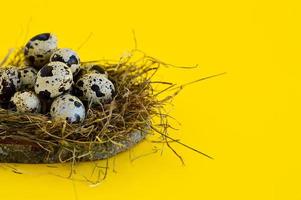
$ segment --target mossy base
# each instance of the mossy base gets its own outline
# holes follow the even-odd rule
[[[81,144],[76,147],[77,151],[76,155],[74,155],[74,152],[66,151],[61,148],[55,149],[50,153],[36,144],[32,144],[24,142],[18,141],[12,141],[0,140],[0,162],[5,163],[26,163],[30,164],[55,163],[60,163],[74,160],[79,161],[92,161],[106,159],[111,157],[121,152],[125,151],[129,149],[144,139],[146,135],[146,132],[140,131],[135,131],[131,133],[126,141],[123,141],[118,144],[96,144],[98,143],[90,144]]]

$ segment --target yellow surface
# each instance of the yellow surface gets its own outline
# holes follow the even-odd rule
[[[160,152],[130,162],[128,151],[115,158],[115,173],[112,168],[114,159],[109,162],[110,169],[106,180],[97,185],[60,178],[56,175],[68,176],[69,165],[52,168],[42,165],[0,165],[0,199],[52,199],[184,199],[265,199],[293,200],[301,199],[301,154],[300,105],[301,99],[300,74],[301,33],[300,29],[301,13],[299,1],[264,1],[260,0],[246,1],[174,1],[153,0],[149,1],[73,1],[41,0],[40,1],[1,1],[1,30],[0,34],[1,56],[5,55],[8,48],[24,43],[27,38],[37,33],[49,31],[56,33],[59,38],[61,47],[77,48],[92,32],[92,37],[79,52],[83,60],[106,58],[116,59],[124,52],[133,48],[132,29],[136,32],[139,48],[170,63],[181,65],[199,64],[199,68],[194,70],[181,70],[169,68],[159,75],[162,80],[183,83],[204,76],[226,71],[227,75],[188,87],[175,99],[171,114],[182,123],[180,131],[172,132],[173,136],[213,156],[215,160],[210,160],[175,144],[173,145],[186,161],[186,166],[182,166],[176,157],[165,147],[162,156]],[[152,151],[153,144],[145,142],[131,151],[132,158]],[[78,165],[77,176],[88,175],[93,168],[93,164]],[[16,168],[24,174],[13,173],[11,167]],[[100,162],[100,166],[105,166],[105,162]],[[162,145],[156,145],[159,150]]]

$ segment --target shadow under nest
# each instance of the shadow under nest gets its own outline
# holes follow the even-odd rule
[[[83,67],[92,63],[96,63],[104,68],[108,73],[110,78],[114,83],[117,93],[113,101],[109,104],[101,106],[91,107],[87,108],[87,116],[83,123],[77,124],[69,124],[65,121],[52,121],[49,115],[28,113],[24,114],[4,109],[0,109],[0,162],[31,163],[57,163],[98,160],[108,158],[128,149],[145,138],[148,133],[153,132],[158,133],[179,158],[182,158],[169,146],[168,141],[177,142],[208,157],[211,157],[168,136],[167,130],[171,127],[168,122],[169,115],[164,112],[164,108],[183,87],[172,83],[156,81],[151,80],[161,66],[172,66],[147,55],[141,51],[137,50],[133,50],[129,54],[122,57],[117,61],[102,60],[89,62],[81,62]],[[23,66],[22,48],[10,54],[1,62],[1,67],[6,65]],[[153,84],[161,84],[166,88],[159,91],[154,90]],[[161,98],[158,96],[168,91],[170,95],[165,95]],[[154,117],[158,119],[159,123],[155,124],[153,122]]]

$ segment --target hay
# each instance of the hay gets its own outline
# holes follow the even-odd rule
[[[116,88],[117,93],[113,101],[108,105],[94,107],[90,106],[87,110],[87,116],[83,123],[77,124],[69,124],[65,121],[52,121],[49,115],[27,113],[23,114],[8,110],[0,109],[0,155],[2,153],[0,161],[5,162],[45,163],[64,162],[75,162],[85,160],[90,160],[105,159],[129,148],[140,141],[143,140],[147,133],[151,132],[159,134],[164,142],[168,145],[177,156],[182,160],[181,156],[169,145],[169,142],[176,142],[211,159],[211,157],[183,143],[168,136],[168,129],[173,127],[168,124],[169,115],[164,112],[164,107],[182,90],[184,86],[213,77],[206,77],[184,85],[179,86],[168,82],[152,82],[153,77],[161,67],[166,66],[185,68],[183,67],[170,65],[147,55],[141,51],[136,49],[116,61],[101,60],[81,63],[84,67],[90,63],[101,65],[108,73]],[[1,62],[1,67],[7,65],[22,66],[23,62],[23,48],[11,53]],[[153,85],[155,84],[161,84],[167,87],[159,91],[155,91]],[[14,155],[11,156],[3,153],[6,147],[8,151],[14,151]],[[159,96],[168,91],[169,94],[160,99]],[[153,123],[154,119],[159,119],[160,123],[156,124]],[[33,153],[24,156],[25,151]]]

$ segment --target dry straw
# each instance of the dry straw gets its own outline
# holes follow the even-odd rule
[[[89,62],[82,62],[83,66],[93,63],[101,65],[108,73],[110,78],[114,83],[117,89],[117,94],[112,102],[107,105],[94,107],[90,106],[87,110],[87,116],[84,122],[80,124],[69,124],[64,121],[59,121],[53,122],[48,115],[27,113],[23,114],[4,109],[0,109],[0,161],[5,162],[38,163],[72,162],[105,159],[129,148],[145,138],[148,133],[158,134],[171,150],[183,161],[180,155],[170,146],[169,142],[175,142],[188,148],[209,158],[211,157],[173,138],[168,135],[168,129],[172,128],[168,122],[171,117],[163,111],[165,106],[170,103],[175,96],[187,85],[220,75],[220,74],[204,78],[181,85],[177,85],[169,82],[151,81],[161,67],[180,67],[165,63],[155,58],[149,56],[139,50],[135,49],[122,57],[117,61],[101,60]],[[14,52],[10,52],[1,63],[1,67],[8,65],[22,66],[23,62],[23,48]],[[165,86],[160,90],[154,90],[154,84]]]

